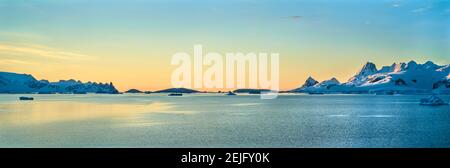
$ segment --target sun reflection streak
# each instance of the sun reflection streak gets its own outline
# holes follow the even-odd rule
[[[37,124],[46,124],[58,122],[74,121],[96,119],[109,119],[130,117],[134,117],[139,114],[157,112],[161,112],[171,108],[171,106],[167,103],[161,103],[155,102],[143,104],[97,104],[93,103],[61,101],[55,102],[44,102],[32,102],[9,104],[0,104],[0,108],[3,112],[0,115],[0,126],[23,126]]]

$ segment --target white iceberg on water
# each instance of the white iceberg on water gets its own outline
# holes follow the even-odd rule
[[[448,105],[448,103],[442,100],[442,99],[435,95],[431,95],[430,97],[421,99],[420,101],[420,105],[439,106],[437,105]]]

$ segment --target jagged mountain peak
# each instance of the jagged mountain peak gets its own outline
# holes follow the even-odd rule
[[[375,64],[371,62],[367,62],[367,63],[363,65],[363,66],[358,73],[348,80],[350,82],[357,82],[362,80],[368,76],[378,72],[377,68]]]
[[[406,64],[402,62],[400,63],[394,63],[392,69],[394,70],[391,72],[399,72],[404,70],[407,64]]]
[[[315,79],[310,76],[309,76],[306,81],[310,80],[314,80],[315,82]]]
[[[412,60],[406,64],[405,69],[415,69],[417,66],[418,64],[414,61]]]
[[[324,80],[326,81],[321,82],[321,84],[327,83],[328,84],[340,84],[340,82],[334,77],[328,80]]]
[[[434,69],[439,67],[441,66],[437,65],[431,61],[428,61],[422,65],[426,67],[424,68],[430,69]]]
[[[424,65],[429,66],[438,66],[436,64],[431,61],[428,61],[424,63]]]
[[[333,85],[339,85],[340,83],[337,79],[333,77],[333,78],[326,80],[323,81],[315,85],[315,87],[321,87]]]
[[[337,83],[341,83],[334,77],[329,80],[332,81],[333,81]]]
[[[378,71],[377,70],[377,69],[375,64],[371,62],[367,62],[361,69],[357,75],[361,75],[364,76],[372,74]]]
[[[308,87],[316,85],[318,83],[320,83],[318,81],[314,79],[310,76],[309,76],[301,87],[304,88],[304,87]]]

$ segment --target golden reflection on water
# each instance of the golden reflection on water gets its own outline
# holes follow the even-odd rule
[[[70,101],[35,101],[31,102],[23,102],[8,104],[0,104],[0,126],[20,126],[36,124],[45,124],[59,122],[83,120],[96,119],[108,119],[132,117],[136,117],[138,114],[164,111],[170,108],[169,103],[156,103],[158,102],[135,104],[118,104],[74,102]]]

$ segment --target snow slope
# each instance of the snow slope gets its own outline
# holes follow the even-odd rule
[[[0,72],[0,93],[113,93],[118,93],[117,89],[113,85],[112,83],[107,84],[91,82],[84,83],[80,81],[70,80],[61,80],[57,82],[50,82],[46,80],[36,80],[32,75],[26,74],[20,74],[8,72]]]
[[[430,61],[423,64],[417,64],[414,60],[407,63],[395,63],[390,66],[384,66],[378,70],[375,64],[368,62],[361,68],[362,69],[346,82],[341,84],[336,80],[329,80],[307,87],[302,87],[292,90],[295,92],[312,92],[335,93],[400,93],[405,94],[428,93],[435,93],[446,94],[450,93],[449,79],[450,65],[439,66]]]

